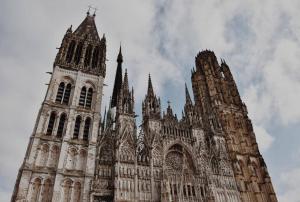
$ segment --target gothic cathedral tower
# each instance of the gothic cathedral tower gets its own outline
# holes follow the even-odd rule
[[[106,40],[104,36],[101,39],[98,34],[94,19],[96,15],[92,15],[88,12],[84,20],[73,33],[72,26],[68,29],[63,39],[54,63],[52,75],[45,98],[40,109],[32,135],[30,139],[24,161],[20,169],[12,198],[12,201],[88,201],[90,185],[94,175],[96,152],[96,147],[99,125],[101,121],[100,112],[101,106],[103,85],[106,69],[105,63],[106,57]]]
[[[248,116],[247,108],[241,99],[235,82],[228,66],[223,59],[220,66],[216,57],[212,51],[205,50],[199,53],[195,58],[196,70],[192,70],[192,84],[195,97],[195,104],[201,109],[202,117],[208,117],[208,121],[213,123],[216,122],[220,123],[226,140],[229,157],[230,157],[237,185],[241,196],[241,200],[255,202],[263,201],[272,202],[277,202],[277,200],[266,165],[262,156],[259,151],[251,121]],[[211,118],[209,114],[214,114]]]

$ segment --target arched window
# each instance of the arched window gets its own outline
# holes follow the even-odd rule
[[[88,140],[89,136],[89,133],[90,129],[91,119],[88,117],[85,121],[84,129],[83,140]]]
[[[52,112],[49,119],[48,126],[46,134],[48,135],[52,135],[53,128],[55,123],[56,115],[56,113],[54,112]]]
[[[94,50],[92,60],[92,68],[96,68],[98,63],[99,55],[99,48],[100,50],[99,46],[95,47]]]
[[[73,55],[75,47],[75,42],[73,39],[69,45],[68,50],[66,57],[66,60],[69,64],[71,62]]]
[[[71,197],[72,189],[71,191],[72,187],[71,188],[72,184],[72,181],[68,179],[69,180],[66,180],[63,186],[64,186],[63,189],[63,202],[69,202],[71,201]]]
[[[86,87],[82,87],[80,96],[79,101],[79,105],[81,106],[85,106],[86,91]]]
[[[68,105],[71,92],[71,84],[67,84],[67,85],[66,87],[64,82],[61,82],[58,88],[57,94],[55,102],[58,103],[62,103]]]
[[[93,89],[91,88],[89,88],[87,93],[86,102],[86,106],[87,108],[91,108],[92,100],[93,93]]]
[[[75,158],[76,159],[77,152],[74,148],[70,148],[72,149],[69,149],[68,155],[67,157],[66,168],[70,170],[72,170],[76,169],[76,162]]]
[[[76,65],[78,65],[80,61],[82,52],[83,44],[81,41],[77,46],[76,50],[75,55],[74,61]]]
[[[53,145],[51,149],[51,151],[49,163],[49,167],[56,167],[58,161],[59,155],[59,147],[57,145]]]
[[[60,117],[58,128],[57,133],[57,137],[62,137],[64,130],[65,123],[66,119],[66,114],[63,113]]]
[[[56,99],[56,102],[61,103],[63,97],[65,86],[64,82],[61,82],[58,88]]]
[[[81,150],[79,153],[79,157],[77,165],[77,170],[81,170],[83,171],[85,170],[86,160],[87,152],[85,150]]]
[[[92,53],[92,47],[93,46],[89,45],[88,46],[85,53],[85,57],[84,64],[86,67],[90,66],[91,57]]]
[[[51,198],[50,196],[52,187],[51,181],[52,180],[48,179],[46,180],[45,181],[43,187],[42,195],[40,196],[42,196],[42,200],[40,201],[45,202],[49,202],[51,201],[50,197]]]
[[[64,92],[63,99],[63,104],[69,105],[67,104],[69,104],[69,100],[71,92],[71,84],[67,84],[67,85]]]
[[[41,187],[41,179],[37,178],[36,178],[33,183],[32,186],[32,190],[31,195],[30,202],[36,202],[40,200],[38,200],[39,196]]]
[[[81,200],[81,186],[80,182],[76,182],[74,186],[74,195],[73,199],[74,197],[74,202],[80,202]]]
[[[91,108],[93,93],[93,89],[91,88],[87,89],[89,90],[87,91],[86,87],[82,87],[82,88],[79,100],[79,106],[82,106],[87,108]]]
[[[79,116],[77,116],[75,122],[75,124],[73,136],[74,139],[78,139],[80,130],[81,121],[81,117]]]

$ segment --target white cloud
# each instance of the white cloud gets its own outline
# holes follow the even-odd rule
[[[296,168],[296,169],[289,170],[281,175],[280,178],[282,188],[285,190],[284,193],[280,194],[278,198],[279,201],[284,202],[300,202],[300,196],[299,198],[300,189],[299,185],[300,179],[300,168]]]

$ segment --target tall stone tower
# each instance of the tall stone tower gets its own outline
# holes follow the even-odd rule
[[[277,201],[266,165],[262,156],[259,151],[251,121],[247,114],[247,108],[241,99],[235,82],[228,66],[223,59],[220,66],[216,57],[212,51],[202,51],[195,57],[196,69],[192,73],[192,83],[196,105],[201,109],[202,117],[207,117],[210,122],[220,123],[223,130],[226,141],[229,154],[234,172],[235,177],[241,197],[242,201],[261,202],[259,201],[275,202]]]
[[[106,41],[104,36],[100,39],[94,20],[96,14],[92,15],[88,12],[86,17],[73,33],[72,26],[67,30],[60,47],[54,62],[52,75],[45,98],[40,109],[32,135],[31,135],[24,161],[20,169],[12,198],[12,201],[51,201],[55,202],[60,201],[88,201],[90,185],[94,175],[96,151],[96,147],[99,125],[101,119],[100,114],[103,84],[106,68],[105,64],[106,56]]]

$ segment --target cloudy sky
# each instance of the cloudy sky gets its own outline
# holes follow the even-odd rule
[[[137,103],[135,108],[138,114],[141,110],[140,102],[146,92],[147,76],[151,72],[154,87],[157,94],[162,98],[164,108],[169,99],[175,111],[180,115],[183,105],[185,81],[191,90],[190,71],[194,64],[194,56],[201,50],[208,49],[213,50],[218,58],[224,58],[234,74],[242,98],[248,107],[250,117],[253,121],[259,147],[267,163],[279,201],[286,202],[299,202],[300,184],[300,109],[299,105],[300,93],[300,0],[183,0],[112,0],[106,1],[60,0],[29,0],[25,1],[7,0],[0,0],[0,96],[1,100],[0,133],[1,140],[0,145],[0,202],[9,201],[18,170],[22,162],[40,105],[43,100],[50,77],[44,72],[51,71],[55,55],[66,30],[71,24],[76,28],[84,18],[89,4],[98,7],[96,22],[100,34],[105,33],[107,40],[107,76],[105,82],[107,86],[104,93],[104,105],[108,103],[108,98],[111,94],[113,77],[115,73],[118,48],[121,41],[125,66],[128,69],[130,84],[134,86]]]

